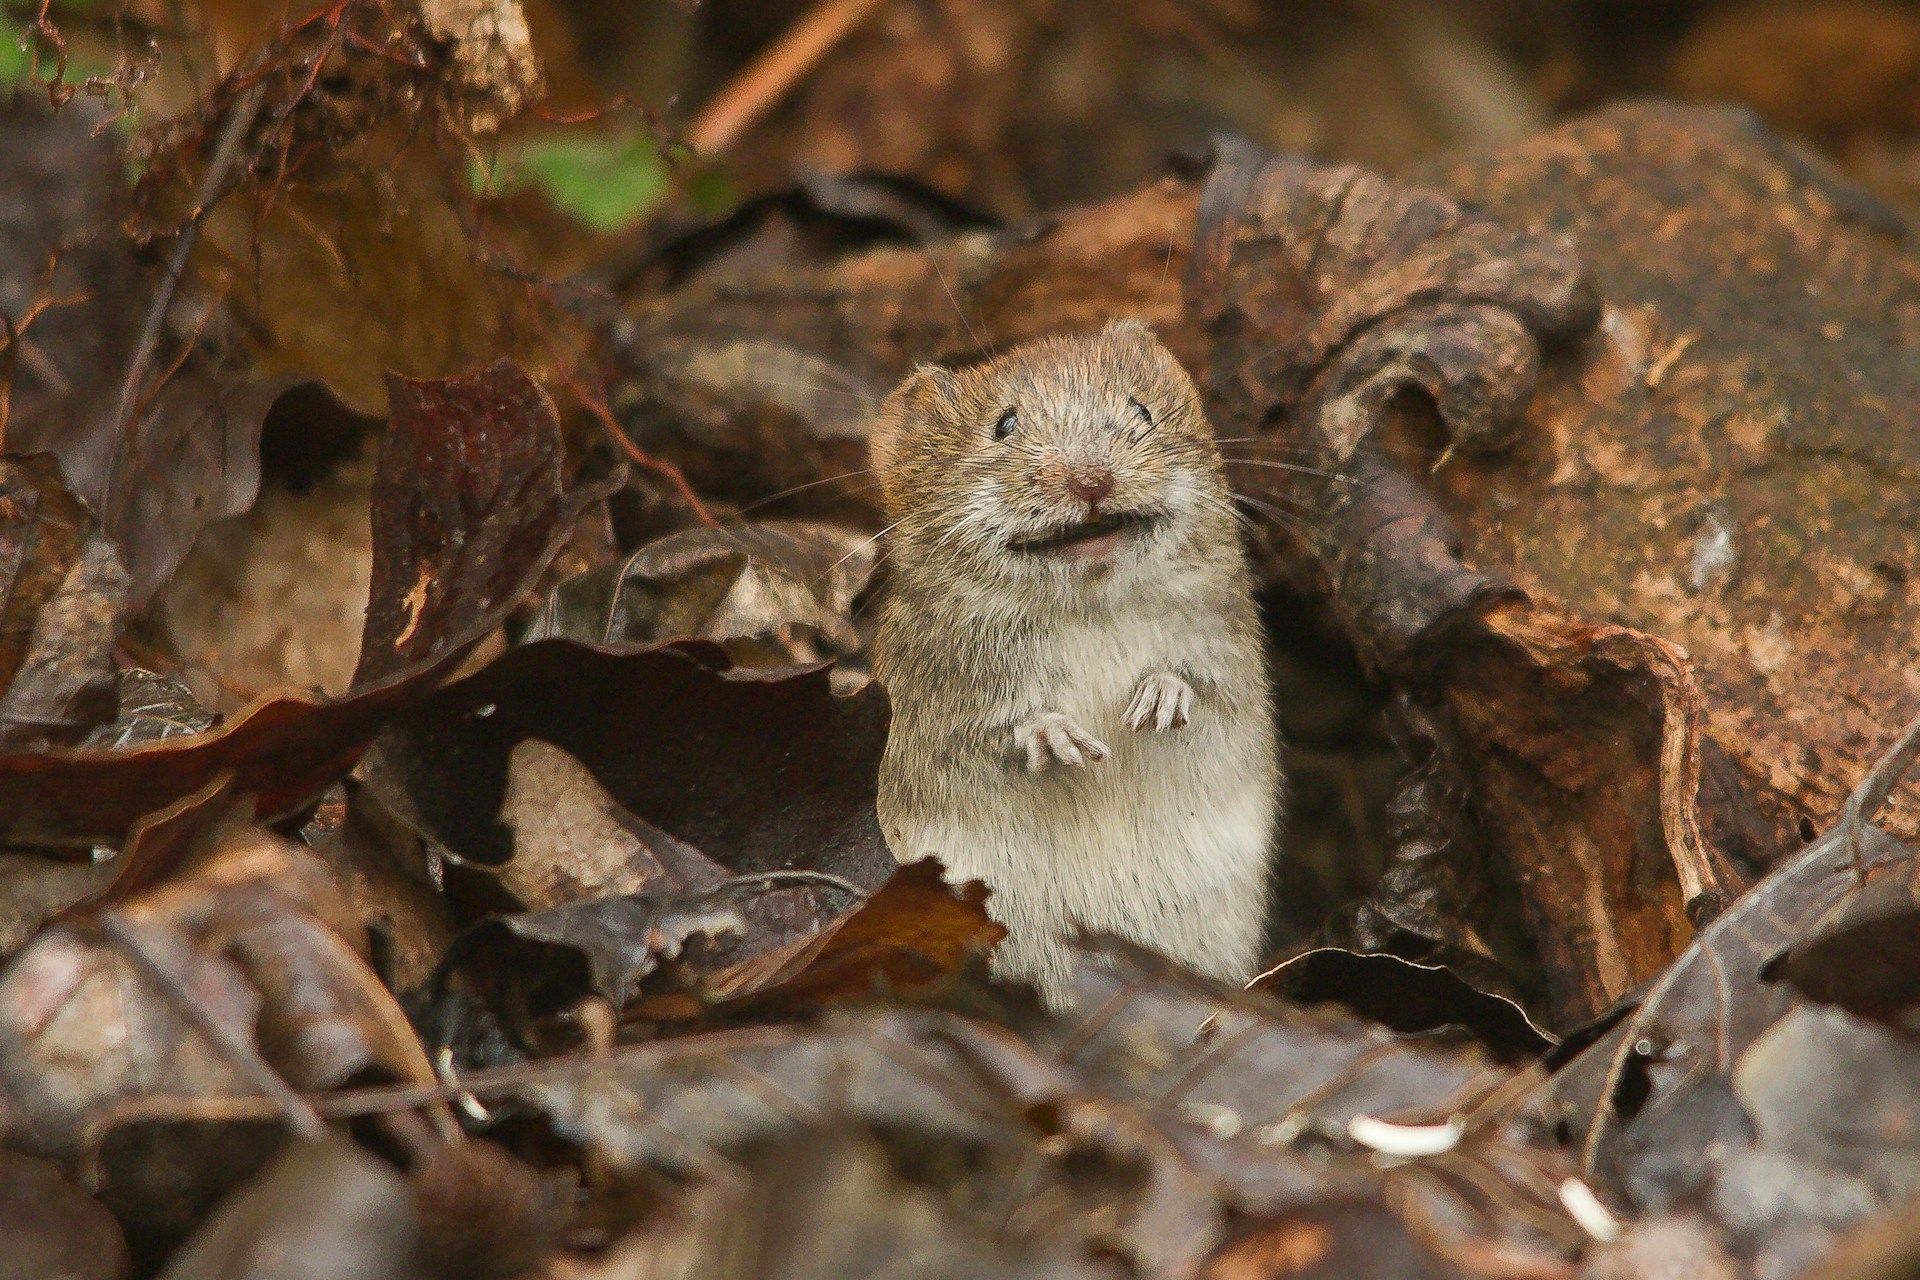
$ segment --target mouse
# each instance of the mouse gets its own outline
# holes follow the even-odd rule
[[[878,816],[889,847],[902,863],[935,856],[956,876],[988,885],[988,912],[1008,930],[991,961],[994,976],[1031,983],[1054,1009],[1069,1003],[1077,935],[1108,933],[1151,948],[1201,974],[1239,984],[1252,977],[1260,961],[1284,797],[1266,653],[1239,513],[1193,378],[1146,323],[1122,318],[1095,332],[1041,338],[966,368],[919,365],[882,402],[869,437],[886,517],[887,586],[876,627],[873,673],[890,698],[893,716],[878,779]]]

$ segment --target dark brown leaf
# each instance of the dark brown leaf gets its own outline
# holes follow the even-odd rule
[[[258,796],[262,816],[279,816],[292,810],[352,768],[367,743],[397,711],[418,700],[457,665],[483,633],[461,636],[449,649],[386,682],[368,685],[336,702],[298,696],[266,697],[209,732],[137,745],[129,749],[54,748],[41,751],[0,753],[0,841],[70,847],[119,842],[142,816],[186,798],[230,770],[236,791]]]
[[[114,715],[117,695],[112,652],[120,637],[128,605],[128,580],[119,555],[98,533],[91,513],[64,485],[52,455],[0,458],[0,593],[0,741],[27,742],[73,738]]]
[[[0,754],[0,840],[57,845],[118,841],[137,819],[201,789],[223,772],[233,772],[235,793],[256,795],[263,817],[283,815],[351,768],[366,744],[397,711],[419,700],[516,606],[568,535],[572,514],[598,494],[563,495],[558,482],[559,431],[545,396],[516,370],[505,364],[442,384],[403,384],[423,410],[396,418],[383,459],[384,512],[376,522],[376,573],[359,678],[350,694],[336,701],[268,696],[210,733],[151,742],[125,750],[82,748]]]
[[[1681,957],[1647,989],[1632,1013],[1585,1050],[1538,1091],[1538,1104],[1576,1137],[1587,1172],[1645,1209],[1661,1209],[1716,1185],[1735,1204],[1750,1180],[1820,1183],[1804,1165],[1846,1165],[1833,1143],[1817,1142],[1775,1148],[1750,1103],[1757,1080],[1770,1076],[1773,1090],[1810,1095],[1832,1075],[1832,1065],[1802,1056],[1799,1071],[1783,1065],[1778,1049],[1759,1050],[1788,1016],[1812,1012],[1780,976],[1782,954],[1852,913],[1865,887],[1881,902],[1888,893],[1912,901],[1920,880],[1920,858],[1871,823],[1920,745],[1917,724],[1858,788],[1843,822],[1769,876],[1705,928]],[[1734,1229],[1773,1230],[1766,1215],[1745,1224],[1723,1204],[1719,1214]],[[1799,1162],[1800,1172],[1768,1173],[1782,1156]],[[1782,1211],[1773,1225],[1789,1233],[1795,1215]],[[1891,1033],[1860,1021],[1875,1036]]]
[[[894,869],[873,809],[887,717],[884,695],[872,687],[851,698],[834,697],[826,669],[782,673],[729,670],[708,646],[671,646],[622,653],[552,639],[516,648],[474,675],[448,686],[380,738],[364,765],[368,783],[394,812],[466,861],[498,866],[510,853],[506,829],[498,822],[512,751],[530,736],[550,742],[579,761],[624,809],[738,874],[798,868],[827,872],[865,888],[879,885]]]
[[[144,315],[161,289],[158,272],[142,266],[123,224],[127,206],[119,134],[101,125],[84,102],[52,113],[31,94],[13,94],[0,108],[0,169],[11,176],[0,209],[0,309],[19,329],[9,414],[0,416],[8,449],[53,453],[73,491],[106,519],[105,531],[128,569],[131,600],[142,604],[165,582],[204,527],[250,507],[259,486],[259,429],[281,384],[261,379],[237,352],[230,326],[212,298],[175,308],[180,329],[164,323],[158,336],[166,349],[144,369],[134,368]],[[113,459],[124,438],[125,455],[116,471]]]
[[[690,847],[617,808],[577,763],[546,743],[529,738],[514,749],[503,817],[514,829],[514,857],[497,873],[501,884],[538,909],[486,922],[461,937],[441,966],[487,994],[489,1007],[539,1016],[562,1012],[590,992],[636,1016],[677,1021],[694,1014],[719,1020],[805,1010],[891,991],[921,990],[985,954],[1005,931],[986,917],[981,886],[949,889],[934,862],[900,869],[869,899],[847,880],[802,869],[728,877],[725,869]],[[639,982],[671,959],[674,979],[634,1005]],[[546,805],[538,808],[524,791],[538,776]],[[557,848],[539,837],[561,835]]]
[[[839,913],[816,920],[810,934],[795,931],[783,940],[790,955],[770,948],[747,964],[731,956],[727,968],[708,977],[703,985],[711,994],[732,997],[712,1011],[720,1017],[778,1012],[791,1016],[836,1004],[856,1002],[878,996],[920,993],[985,957],[1007,930],[987,917],[985,887],[975,881],[956,887],[944,882],[939,862],[929,859],[900,868],[864,902],[832,901]]]
[[[797,175],[794,187],[744,201],[718,222],[707,221],[692,228],[674,227],[629,270],[621,284],[627,291],[655,293],[683,287],[696,279],[773,266],[783,268],[825,265],[853,251],[882,245],[939,241],[959,232],[994,230],[993,219],[908,179],[886,174],[809,171]]]
[[[1391,954],[1364,954],[1337,948],[1316,948],[1294,957],[1259,977],[1253,987],[1302,1004],[1336,1004],[1402,1033],[1414,1034],[1451,1028],[1471,1034],[1492,1052],[1504,1058],[1522,1058],[1539,1054],[1556,1043],[1550,1035],[1533,1023],[1519,1005],[1498,994],[1478,989],[1444,966],[1418,964]]]
[[[293,1280],[419,1280],[416,1258],[420,1243],[418,1212],[405,1179],[389,1165],[346,1141],[331,1140],[317,1144],[292,1144],[256,1178],[224,1200],[202,1229],[170,1260],[161,1280],[246,1280],[267,1275]]]
[[[532,571],[542,569],[566,530],[568,511],[562,501],[560,428],[551,401],[525,373],[504,359],[474,373],[433,382],[391,377],[387,391],[393,414],[382,446],[373,484],[374,561],[367,620],[354,686],[379,682],[443,650],[450,636],[467,635],[506,604],[512,604]]]
[[[879,559],[878,541],[864,531],[817,522],[768,521],[763,523],[687,529],[650,542],[619,563],[569,578],[556,588],[528,638],[561,637],[599,645],[645,644],[699,638],[721,644],[740,665],[776,667],[851,655],[862,646],[851,620],[855,598],[866,588]]]
[[[681,895],[621,895],[503,916],[462,935],[444,961],[470,975],[480,974],[492,1008],[526,1009],[534,1017],[561,1012],[592,993],[620,1011],[636,993],[637,984],[665,961],[679,956],[695,937],[717,942],[742,936],[747,924],[725,888]]]
[[[0,1150],[0,1280],[120,1280],[131,1271],[127,1247],[117,1222],[97,1201],[64,1178],[48,1162]]]

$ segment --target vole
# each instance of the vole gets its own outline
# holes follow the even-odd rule
[[[1071,963],[1067,940],[1078,926],[1140,941],[1204,974],[1241,982],[1259,961],[1281,785],[1265,657],[1249,571],[1221,456],[1188,373],[1143,322],[1122,319],[1091,335],[1041,339],[965,370],[920,366],[883,402],[870,435],[888,521],[890,579],[875,646],[875,673],[891,698],[894,718],[879,777],[878,813],[889,845],[902,862],[935,855],[955,874],[989,884],[989,910],[1010,932],[993,959],[997,975],[1033,981],[1049,1005],[1066,1001]]]

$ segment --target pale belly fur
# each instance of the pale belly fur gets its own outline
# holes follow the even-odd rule
[[[1259,655],[1211,655],[1214,684],[1198,683],[1193,723],[1177,731],[1136,733],[1122,718],[1141,678],[1174,667],[1192,639],[1172,627],[1139,626],[1066,631],[1020,662],[1035,679],[1014,684],[1049,691],[1041,708],[984,689],[970,711],[985,724],[1010,724],[1034,710],[1062,711],[1109,746],[1111,757],[1096,766],[1029,773],[1012,752],[1011,732],[958,736],[897,697],[895,726],[881,776],[879,817],[900,860],[937,856],[957,879],[981,879],[992,889],[988,910],[1010,930],[994,957],[996,974],[1035,982],[1050,1004],[1064,1002],[1072,961],[1066,942],[1075,929],[1116,934],[1154,948],[1201,973],[1236,982],[1251,976],[1263,936],[1277,806],[1275,748]]]

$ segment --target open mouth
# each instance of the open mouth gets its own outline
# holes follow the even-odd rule
[[[1114,513],[1009,542],[1013,550],[1035,554],[1059,554],[1069,556],[1093,556],[1107,553],[1148,528],[1154,521],[1154,517],[1139,513]]]

